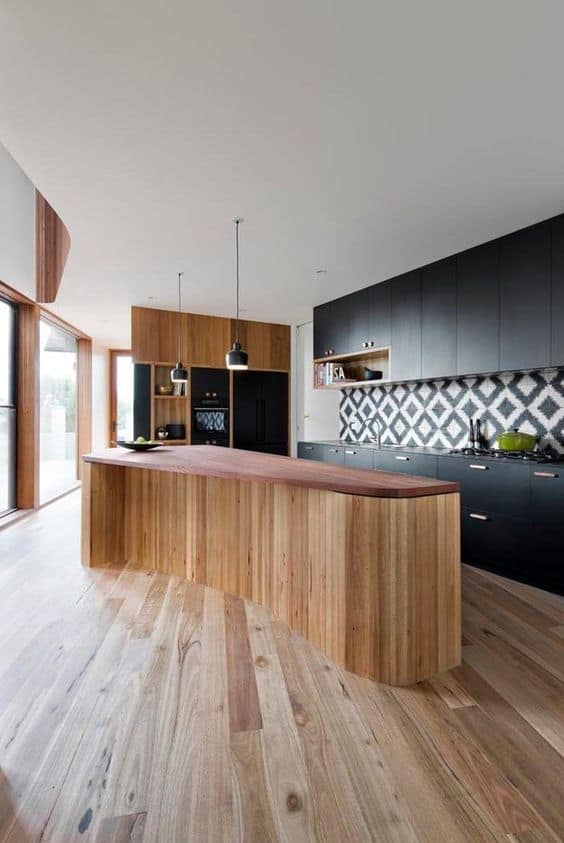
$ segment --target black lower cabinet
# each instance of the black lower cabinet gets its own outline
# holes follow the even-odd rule
[[[319,461],[323,461],[323,446],[317,443],[307,442],[299,442],[297,448],[297,454],[298,458]]]
[[[398,452],[394,449],[392,450],[374,450],[373,459],[373,467],[378,470],[401,473],[419,475],[433,478],[437,476],[437,458],[433,456],[422,454]]]
[[[462,562],[512,578],[521,579],[525,576],[528,562],[528,544],[529,532],[527,520],[496,513],[490,513],[480,509],[461,507],[461,554]]]
[[[233,394],[234,447],[243,449],[283,455],[288,454],[288,374],[280,372],[264,372],[242,371],[234,373]]]
[[[369,469],[373,469],[373,453],[371,449],[356,448],[353,446],[346,446],[344,449],[344,464],[350,467]]]

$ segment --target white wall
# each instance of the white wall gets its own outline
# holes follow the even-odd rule
[[[295,440],[328,440],[338,439],[339,435],[338,409],[339,409],[340,390],[313,390],[313,324],[309,322],[297,327],[296,332],[295,389],[296,393],[295,408]]]
[[[0,143],[0,280],[13,287],[30,298],[35,298],[35,187]]]
[[[108,443],[109,413],[109,350],[93,341],[92,350],[92,451],[107,447]]]

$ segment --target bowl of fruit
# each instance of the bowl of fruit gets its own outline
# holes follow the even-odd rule
[[[158,441],[148,440],[141,436],[132,441],[121,440],[117,442],[118,446],[137,451],[148,451],[159,447],[162,443]]]

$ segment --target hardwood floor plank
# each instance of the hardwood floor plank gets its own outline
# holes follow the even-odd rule
[[[231,734],[244,731],[257,731],[262,728],[262,724],[254,669],[248,633],[244,601],[232,595],[225,594],[225,632],[229,711],[229,718]]]
[[[316,840],[314,814],[306,767],[283,673],[277,653],[268,615],[265,609],[257,604],[246,602],[246,608],[251,648],[254,661],[256,678],[263,728],[261,735],[265,760],[266,778],[274,825],[279,840],[294,843]]]
[[[292,631],[282,622],[276,621],[271,624],[295,721],[301,740],[301,747],[305,762],[311,791],[315,822],[316,838],[325,841],[335,838],[343,842],[369,839],[370,833],[354,791],[354,786],[338,747],[338,722],[331,716],[333,709],[331,701],[321,695],[308,667],[301,664],[296,655]]]
[[[261,841],[261,843],[275,843],[278,839],[271,810],[265,774],[263,747],[260,731],[242,730],[232,733],[230,743],[232,769],[233,773],[234,813],[237,818],[232,839],[243,841]]]
[[[107,818],[103,821],[97,834],[95,843],[142,843],[144,836],[144,831],[146,815],[142,813]]]

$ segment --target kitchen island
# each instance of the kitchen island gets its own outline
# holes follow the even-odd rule
[[[425,478],[308,462],[285,457],[210,446],[162,447],[143,454],[111,448],[84,457],[83,492],[82,554],[85,565],[106,566],[128,563],[192,580],[261,603],[345,669],[390,685],[409,685],[459,664],[461,651],[459,512],[458,484]]]

